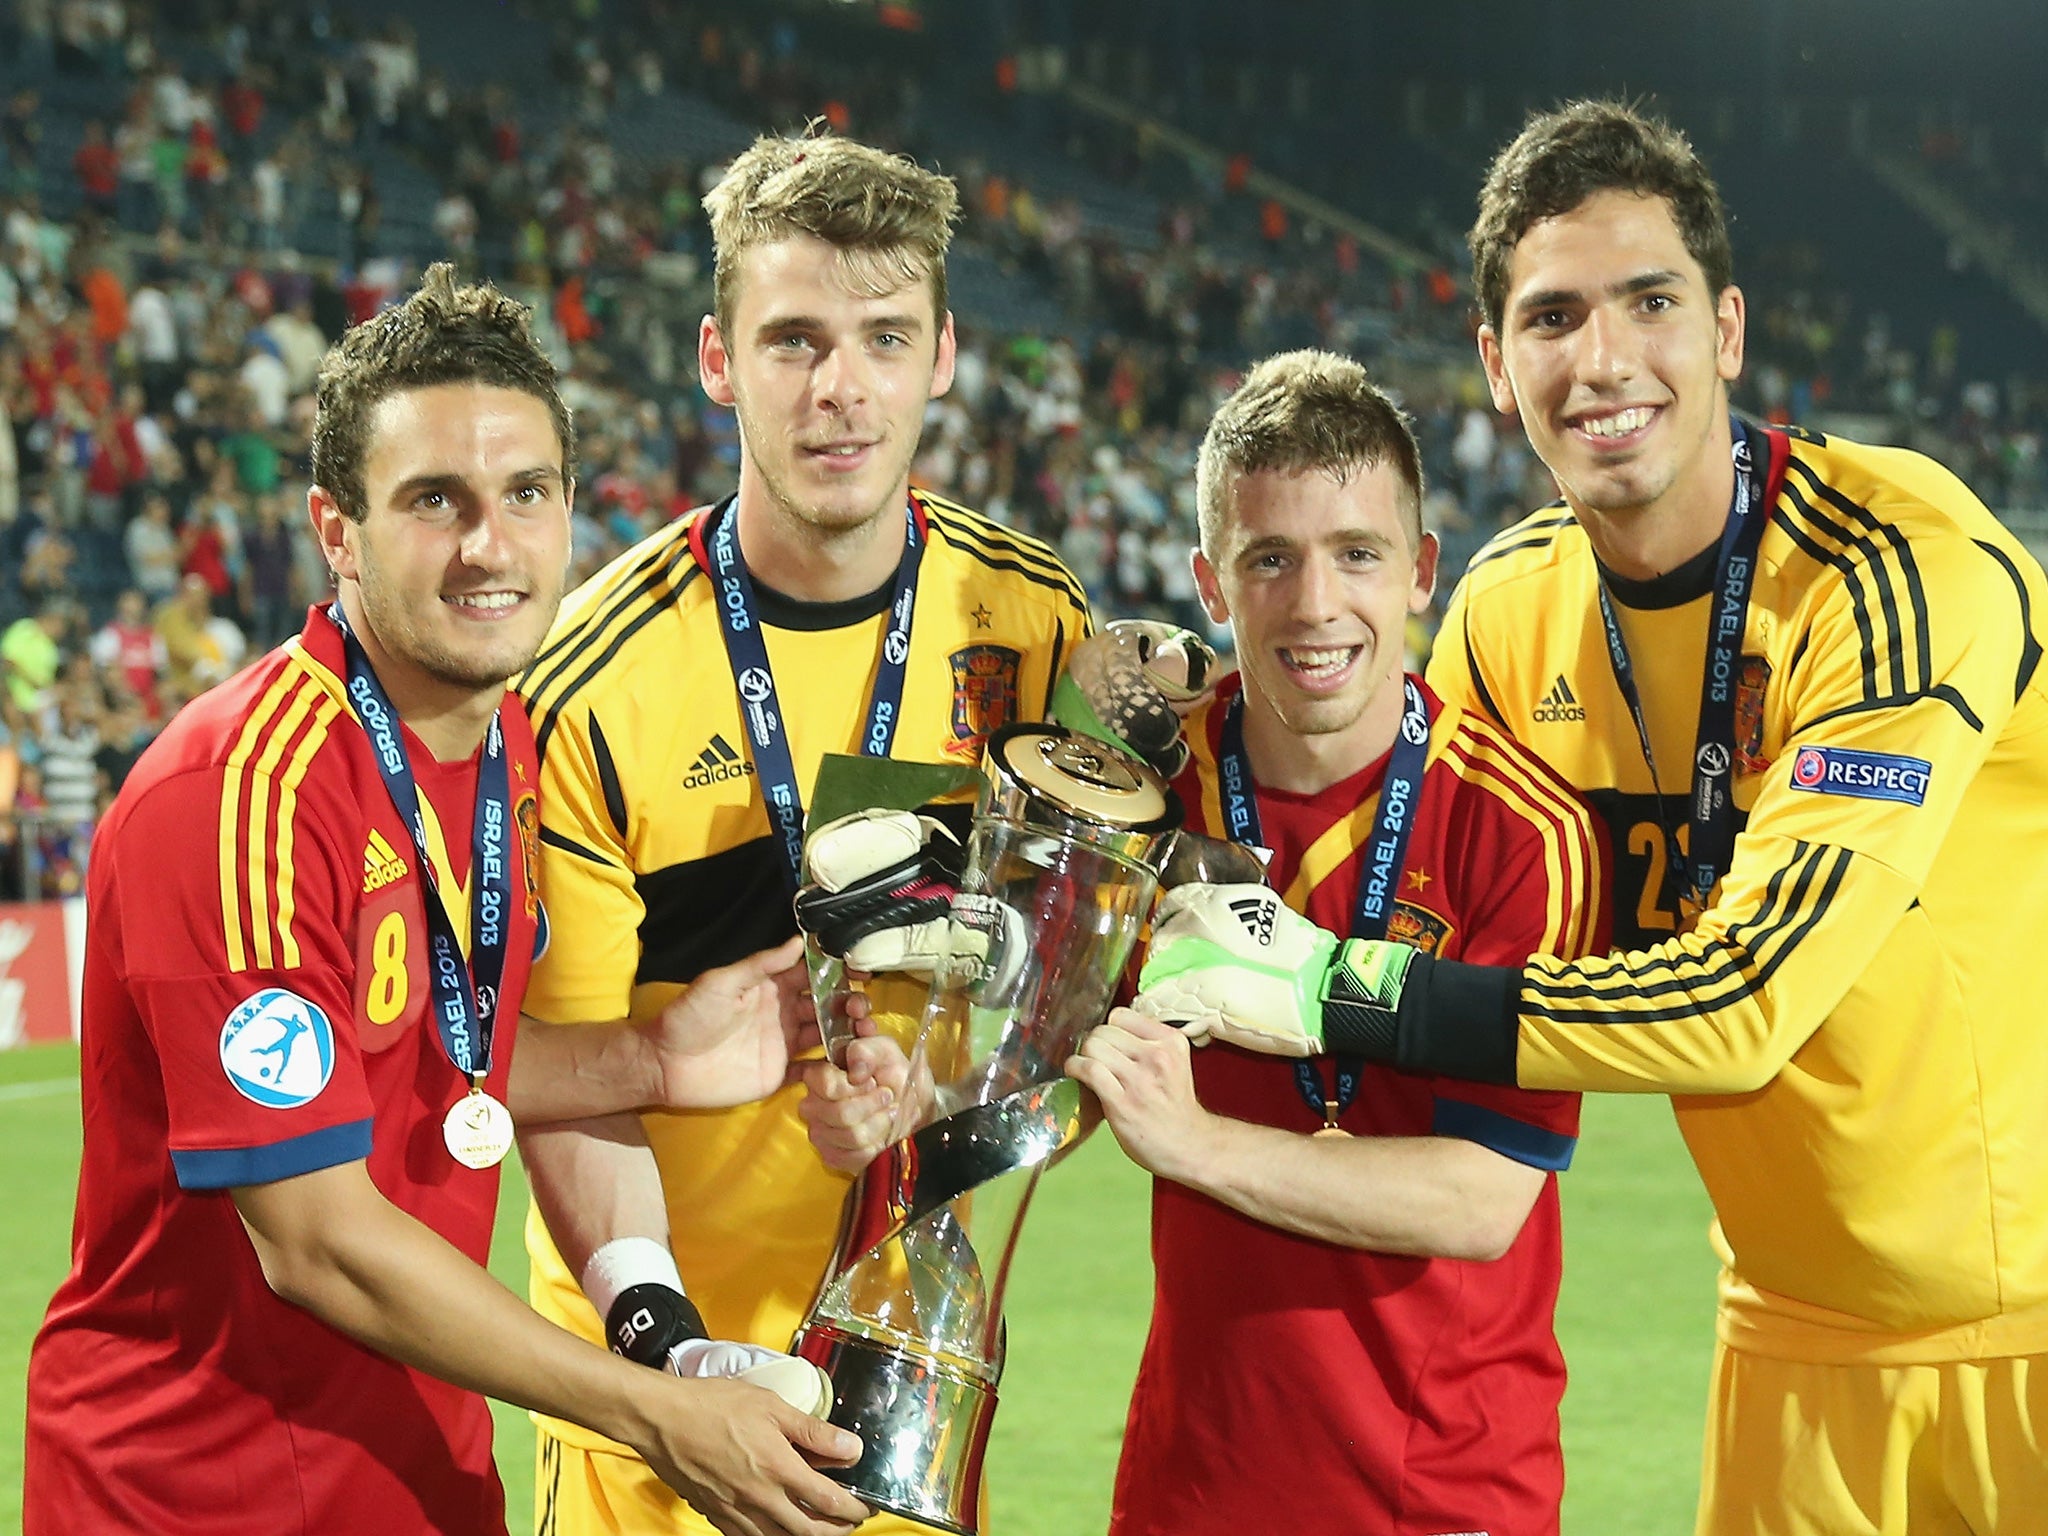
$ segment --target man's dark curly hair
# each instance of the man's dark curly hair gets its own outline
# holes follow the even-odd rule
[[[1467,236],[1482,318],[1497,331],[1502,321],[1514,247],[1536,221],[1570,212],[1596,193],[1611,190],[1665,198],[1686,248],[1702,268],[1710,294],[1717,296],[1732,282],[1732,256],[1725,211],[1716,185],[1688,139],[1667,123],[1612,100],[1583,100],[1535,116],[1492,162],[1479,193],[1478,219]]]
[[[452,263],[430,265],[417,291],[404,302],[348,330],[328,351],[320,366],[311,455],[312,479],[326,490],[350,519],[360,522],[368,512],[365,472],[370,416],[379,402],[397,392],[448,384],[475,384],[508,388],[528,394],[547,406],[562,446],[564,483],[574,479],[575,441],[571,415],[562,398],[556,369],[533,335],[530,310],[488,283],[458,286]]]

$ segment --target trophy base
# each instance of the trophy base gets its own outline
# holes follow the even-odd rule
[[[983,1458],[997,1399],[994,1386],[938,1363],[813,1320],[798,1332],[792,1352],[824,1369],[832,1378],[835,1396],[828,1420],[861,1436],[863,1455],[852,1468],[820,1468],[872,1507],[964,1536],[978,1536]]]

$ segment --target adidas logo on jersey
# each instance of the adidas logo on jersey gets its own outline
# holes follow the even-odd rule
[[[1272,902],[1262,897],[1251,897],[1230,902],[1230,909],[1257,943],[1262,947],[1271,946],[1274,930],[1274,914]]]
[[[695,789],[755,774],[754,765],[740,756],[721,734],[715,734],[683,779],[683,788]]]
[[[372,829],[369,833],[364,852],[364,879],[361,893],[368,895],[405,877],[409,871],[407,863],[377,830]]]
[[[1586,718],[1584,707],[1577,701],[1564,675],[1559,673],[1552,688],[1539,702],[1532,715],[1536,723],[1580,722]]]

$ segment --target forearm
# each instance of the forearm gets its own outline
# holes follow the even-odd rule
[[[1523,970],[1426,961],[1412,967],[1386,1040],[1357,1043],[1334,1027],[1327,1037],[1331,1050],[1355,1049],[1412,1071],[1546,1089],[1724,1094],[1750,1092],[1769,1082],[1823,1021],[1893,932],[1916,892],[1905,876],[1844,849],[1805,844],[1785,851],[1783,863],[1707,912],[1695,930],[1653,949],[1568,961],[1537,957]]]
[[[663,1077],[657,1052],[643,1027],[628,1023],[553,1025],[522,1016],[508,1081],[508,1106],[522,1130],[538,1125],[605,1116],[662,1103]]]
[[[560,1417],[637,1446],[649,1442],[651,1405],[642,1391],[645,1372],[553,1326],[433,1231],[384,1201],[357,1168],[363,1189],[316,1220],[274,1220],[259,1209],[273,1186],[235,1192],[268,1281],[277,1294],[370,1348],[453,1384],[541,1413]],[[324,1170],[308,1179],[331,1179],[345,1170]]]
[[[580,1276],[595,1249],[617,1237],[647,1237],[668,1245],[669,1229],[659,1171],[638,1116],[629,1113],[531,1128],[520,1133],[521,1157],[536,1204],[571,1274]]]
[[[1205,1150],[1164,1174],[1250,1218],[1283,1231],[1348,1247],[1409,1256],[1485,1260],[1499,1257],[1513,1241],[1541,1189],[1545,1174],[1471,1142],[1451,1137],[1314,1137],[1212,1115]]]

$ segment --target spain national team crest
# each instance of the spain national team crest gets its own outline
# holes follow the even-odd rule
[[[952,739],[945,744],[946,754],[970,762],[979,761],[989,735],[1018,718],[1018,681],[1021,653],[1005,646],[973,645],[951,653],[949,660],[953,682]]]
[[[1388,920],[1387,938],[1410,946],[1432,956],[1437,956],[1453,932],[1452,926],[1448,921],[1427,909],[1397,900]]]
[[[1739,774],[1759,774],[1771,765],[1762,753],[1764,734],[1764,701],[1771,670],[1768,660],[1762,655],[1750,654],[1742,657],[1739,665],[1734,703],[1734,739],[1736,747],[1736,769]]]

